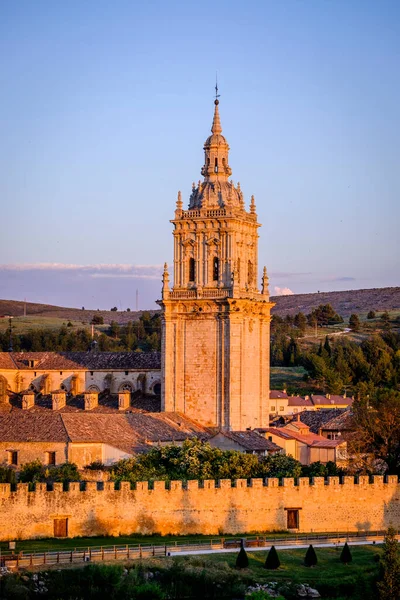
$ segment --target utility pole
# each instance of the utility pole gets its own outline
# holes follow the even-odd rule
[[[139,291],[140,290],[136,289],[136,313],[139,309]]]
[[[8,316],[9,320],[9,347],[8,351],[10,352],[13,352],[12,335],[12,322],[13,316],[10,315]]]

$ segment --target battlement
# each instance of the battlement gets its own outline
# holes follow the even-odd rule
[[[29,483],[19,483],[14,486],[7,483],[0,484],[0,497],[5,497],[14,494],[20,495],[45,494],[66,494],[89,493],[98,492],[98,493],[135,491],[136,493],[147,492],[164,492],[239,489],[258,489],[262,488],[271,489],[282,487],[296,489],[328,487],[339,487],[343,489],[365,486],[373,488],[399,485],[399,479],[397,475],[381,476],[361,476],[329,477],[325,479],[321,477],[310,478],[306,477],[295,478],[240,479],[206,480],[202,481],[194,480],[184,481],[180,480],[172,481],[137,482],[132,484],[126,481],[119,482],[107,481],[94,481],[70,482],[65,489],[62,483],[47,484],[42,482],[34,484],[33,489],[29,490]]]
[[[0,540],[50,537],[59,531],[60,523],[64,523],[65,531],[68,536],[149,534],[153,533],[172,534],[204,534],[235,533],[292,529],[292,522],[297,523],[296,531],[363,531],[384,529],[391,523],[396,527],[400,527],[400,514],[397,509],[400,499],[400,484],[397,476],[352,477],[312,478],[256,479],[184,481],[125,482],[71,482],[65,490],[62,483],[55,483],[51,486],[38,482],[31,491],[28,484],[21,483],[13,487],[9,484],[0,484]]]

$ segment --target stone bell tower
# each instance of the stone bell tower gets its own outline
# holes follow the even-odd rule
[[[162,299],[159,303],[162,309],[162,410],[181,412],[203,424],[230,430],[240,430],[268,425],[269,409],[270,347],[270,308],[267,271],[264,266],[261,291],[257,288],[258,268],[258,227],[255,202],[252,195],[249,210],[246,209],[240,184],[235,185],[229,178],[232,172],[229,163],[229,146],[222,132],[219,114],[219,102],[216,98],[211,133],[204,145],[205,161],[201,171],[204,179],[192,188],[188,209],[184,211],[180,191],[176,204],[175,217],[172,221],[174,228],[174,286],[169,289],[169,275],[165,264],[163,278]]]

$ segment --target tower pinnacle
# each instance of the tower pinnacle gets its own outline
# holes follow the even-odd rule
[[[215,106],[214,113],[213,121],[211,131],[214,135],[218,135],[222,133],[222,127],[220,121],[219,111],[218,106],[220,101],[216,98],[214,102]]]

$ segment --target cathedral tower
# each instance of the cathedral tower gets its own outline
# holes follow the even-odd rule
[[[249,210],[246,209],[240,184],[235,185],[229,178],[232,172],[229,163],[229,146],[222,132],[219,113],[219,102],[216,98],[211,134],[204,144],[205,161],[201,171],[204,179],[193,185],[188,208],[184,211],[180,191],[176,204],[175,217],[172,221],[174,228],[174,275],[173,288],[169,289],[169,276],[166,264],[164,268],[161,306],[163,327],[162,338],[162,410],[182,412],[205,425],[210,425],[230,430],[240,430],[268,425],[270,361],[269,357],[270,333],[270,310],[273,304],[269,302],[268,277],[264,266],[261,291],[257,287],[258,269],[258,227],[255,202],[252,195]]]

